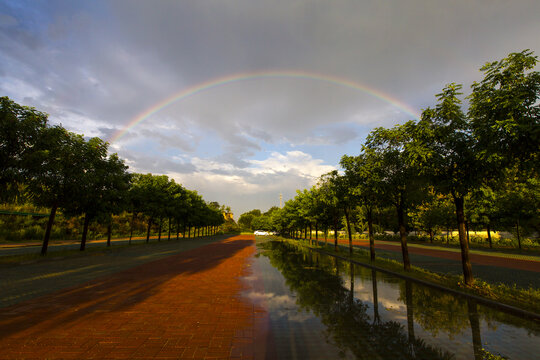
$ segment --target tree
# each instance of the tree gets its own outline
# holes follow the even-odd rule
[[[345,170],[345,177],[347,177],[352,187],[351,191],[356,196],[364,210],[367,219],[368,229],[368,234],[370,246],[370,257],[371,261],[375,260],[374,232],[373,231],[373,213],[376,208],[380,204],[381,196],[380,186],[381,182],[377,168],[379,162],[378,155],[373,149],[363,147],[363,151],[360,155],[355,157],[344,155],[341,159],[340,164]]]
[[[0,97],[0,201],[7,201],[19,195],[19,184],[27,181],[29,170],[39,170],[31,168],[36,164],[28,163],[28,157],[36,151],[36,145],[47,126],[48,120],[46,114],[38,111],[33,108],[19,105],[7,97]]]
[[[505,172],[508,176],[501,183],[496,193],[498,205],[498,212],[497,217],[501,219],[500,224],[507,229],[512,231],[516,236],[518,243],[518,249],[522,248],[521,237],[528,232],[529,233],[538,228],[539,221],[540,197],[540,179],[536,178],[521,178],[514,168],[514,170]]]
[[[149,242],[151,227],[156,217],[161,218],[164,214],[164,207],[167,202],[167,192],[169,184],[169,180],[167,176],[163,175],[159,176],[150,174],[141,174],[134,177],[131,192],[131,197],[133,202],[139,211],[147,216],[148,221],[146,242]]]
[[[538,170],[540,147],[540,72],[531,70],[536,66],[538,59],[529,49],[518,53],[512,53],[502,60],[487,63],[480,69],[484,74],[484,79],[480,82],[473,82],[470,98],[469,116],[474,135],[479,140],[480,156],[491,165],[491,169],[496,171],[501,168],[501,163],[511,166],[518,161]]]
[[[28,156],[27,163],[28,173],[25,180],[28,194],[37,205],[51,208],[50,214],[45,233],[41,252],[42,256],[46,254],[52,228],[58,207],[67,210],[72,208],[73,204],[80,200],[82,185],[84,181],[86,143],[82,136],[70,132],[59,126],[54,126],[43,130],[35,146],[35,150]]]
[[[259,209],[255,209],[248,212],[241,214],[238,220],[238,224],[244,228],[245,229],[250,230],[254,230],[254,228],[252,225],[253,220],[257,217],[261,216],[261,212]]]
[[[184,230],[186,226],[187,216],[189,209],[189,205],[190,205],[188,192],[183,186],[173,181],[170,182],[168,190],[169,202],[167,206],[167,213],[169,221],[169,238],[170,240],[171,223],[173,220],[176,224],[176,238],[179,239],[180,227],[180,223],[182,223]]]
[[[375,152],[377,161],[373,165],[373,172],[378,175],[381,196],[381,200],[388,204],[393,205],[397,213],[404,269],[407,271],[410,270],[410,261],[408,252],[406,226],[406,218],[407,210],[419,196],[423,188],[422,184],[422,180],[418,175],[418,168],[409,160],[409,144],[411,141],[411,129],[414,125],[413,121],[402,125],[396,125],[393,129],[378,128],[374,129],[368,136],[366,143],[366,151],[371,151]]]
[[[446,86],[442,92],[436,95],[439,102],[434,109],[428,108],[423,111],[421,120],[414,129],[414,140],[409,146],[412,161],[419,165],[421,173],[430,179],[431,185],[439,192],[445,194],[450,193],[454,201],[461,251],[462,265],[465,284],[470,285],[474,282],[469,255],[469,246],[466,236],[464,202],[466,196],[483,181],[485,165],[479,158],[476,151],[476,141],[472,133],[469,121],[461,109],[459,97],[461,85],[452,83]]]
[[[336,182],[332,182],[332,178],[337,176],[337,173],[330,172],[321,176],[317,185],[319,189],[320,199],[327,212],[326,218],[331,220],[334,231],[334,249],[338,251],[338,240],[339,220],[341,217],[343,208],[340,203],[341,194],[339,193],[339,189],[334,186]]]
[[[351,218],[351,210],[355,207],[356,203],[356,199],[352,192],[353,187],[350,182],[354,179],[339,174],[336,169],[328,174],[328,179],[339,204],[343,212],[346,222],[347,231],[349,240],[349,253],[352,255],[353,250],[352,245]]]
[[[127,202],[130,176],[127,172],[127,167],[122,160],[121,161],[115,153],[107,158],[108,144],[99,138],[91,138],[83,145],[84,168],[80,176],[80,184],[78,190],[78,194],[75,199],[66,209],[66,213],[74,215],[84,214],[84,222],[80,250],[85,250],[89,223],[98,218],[107,222],[107,232],[108,238],[107,245],[110,246],[111,229],[112,214],[118,214],[127,206]]]
[[[422,229],[428,233],[432,244],[436,231],[443,228],[447,229],[447,237],[452,224],[455,223],[454,217],[453,205],[449,203],[447,196],[439,193],[436,193],[432,187],[428,191],[426,198],[412,210],[410,214],[416,229]]]

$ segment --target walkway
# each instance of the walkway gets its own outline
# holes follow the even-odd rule
[[[238,236],[149,262],[60,291],[3,308],[0,315],[0,359],[89,359],[93,358],[122,359],[217,359],[221,358],[252,359],[256,351],[254,343],[259,340],[256,323],[265,316],[264,311],[245,300],[240,294],[246,287],[239,278],[250,274],[249,259],[255,252],[254,236]]]

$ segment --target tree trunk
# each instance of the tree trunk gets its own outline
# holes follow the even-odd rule
[[[349,213],[347,208],[344,208],[344,212],[346,220],[347,225],[347,229],[349,241],[349,253],[351,257],[353,252],[352,243],[352,235],[350,225],[349,217]]]
[[[462,197],[454,196],[454,200],[456,208],[456,214],[458,226],[459,239],[461,250],[462,265],[464,278],[464,283],[469,286],[473,284],[474,280],[472,272],[472,268],[469,257],[469,251],[468,242],[466,237],[466,233],[464,211],[464,198]]]
[[[179,240],[180,227],[180,223],[178,219],[176,222],[176,240]]]
[[[409,346],[413,344],[415,336],[414,331],[414,323],[413,300],[413,295],[412,284],[409,280],[405,282],[406,292],[406,308],[407,316],[408,332],[408,336]]]
[[[367,211],[368,229],[368,233],[370,248],[370,260],[373,261],[375,260],[375,252],[374,239],[373,228],[372,209],[368,207]]]
[[[480,360],[484,359],[482,352],[482,348],[481,333],[480,326],[479,315],[477,311],[477,302],[473,299],[468,299],[467,301],[468,307],[468,311],[469,319],[471,327],[473,347],[474,357],[475,360]]]
[[[488,222],[487,227],[487,233],[490,250],[492,247],[492,243],[491,232],[490,225]]]
[[[146,243],[150,242],[149,241],[151,228],[152,222],[152,217],[150,217],[148,222],[147,229]]]
[[[315,233],[316,231],[315,238],[316,243],[317,247],[319,245],[318,236],[318,223],[316,220],[315,225]]]
[[[433,239],[434,235],[433,234],[433,230],[431,229],[429,229],[430,243],[433,243]]]
[[[516,224],[517,237],[518,243],[518,247],[521,251],[522,248],[521,245],[520,232],[520,228],[519,219],[518,217]]]
[[[84,251],[85,249],[86,242],[87,236],[88,231],[89,221],[90,220],[88,214],[85,214],[84,221],[82,237],[80,249],[80,251]]]
[[[403,261],[404,271],[410,271],[410,262],[407,243],[406,232],[404,217],[404,210],[402,204],[401,204],[396,207],[397,209],[399,229],[400,235]]]
[[[171,217],[168,217],[168,241],[170,241],[171,237]]]
[[[354,265],[351,261],[350,264],[350,290],[349,305],[352,310],[354,303]]]
[[[130,233],[129,240],[128,244],[131,245],[133,231],[135,216],[135,212],[133,212],[132,217],[132,219],[130,229]]]
[[[312,225],[310,221],[309,228],[309,232],[310,246],[312,243]]]
[[[468,219],[466,222],[465,220],[466,234],[466,239],[468,244],[470,244],[469,229],[469,224]]]
[[[159,241],[161,240],[162,228],[162,217],[160,217],[159,220],[158,238],[158,242]]]
[[[334,240],[335,238],[334,245],[334,250],[337,251],[338,251],[338,224],[337,217],[335,217],[334,220]]]
[[[52,228],[54,221],[58,205],[55,203],[51,209],[51,210],[47,224],[45,233],[44,237],[41,251],[41,255],[43,256],[47,253],[48,245]]]
[[[191,225],[188,225],[188,238],[192,237],[191,236]]]
[[[447,228],[446,241],[447,244],[449,244],[449,236],[450,230],[451,229]]]
[[[112,219],[111,219],[108,224],[107,229],[107,247],[109,247],[111,246],[112,228]]]
[[[373,324],[377,323],[377,325],[380,321],[380,318],[378,304],[378,298],[377,281],[376,272],[373,268],[372,271],[372,278],[373,298],[374,313]]]
[[[328,231],[328,227],[329,226],[325,225],[324,235],[325,243],[325,248],[327,245],[327,241]]]

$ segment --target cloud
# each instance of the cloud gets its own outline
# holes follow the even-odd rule
[[[324,173],[334,170],[334,166],[324,164],[322,160],[314,158],[310,155],[301,151],[289,151],[285,153],[273,152],[264,160],[246,160],[248,167],[238,167],[233,164],[195,157],[191,158],[190,164],[194,167],[194,171],[181,173],[174,170],[163,172],[189,188],[196,189],[207,199],[217,201],[223,204],[231,204],[237,217],[241,214],[255,207],[265,209],[279,205],[279,193],[283,194],[285,200],[294,196],[296,190],[314,185],[318,177]]]
[[[280,295],[270,292],[260,292],[252,291],[245,294],[250,300],[263,305],[265,308],[270,310],[273,317],[286,317],[289,321],[304,322],[313,319],[313,315],[306,312],[299,311],[294,298],[286,294]]]
[[[18,23],[17,19],[12,16],[4,14],[0,14],[0,27],[9,27],[16,26]]]
[[[373,95],[377,91],[418,111],[435,103],[434,95],[448,82],[470,83],[481,78],[478,69],[485,61],[498,60],[511,52],[529,48],[540,54],[539,21],[540,3],[536,0],[523,0],[508,6],[506,2],[488,0],[427,3],[423,0],[399,1],[258,1],[245,0],[213,1],[165,1],[157,3],[137,0],[74,2],[21,0],[0,3],[0,92],[18,102],[49,113],[51,122],[86,135],[109,137],[118,130],[125,129],[144,114],[152,113],[110,147],[124,155],[134,170],[171,174],[238,211],[275,205],[280,191],[286,198],[294,195],[294,190],[311,185],[316,177],[335,166],[344,152],[359,150],[361,140],[375,126],[390,126],[409,120],[410,116],[396,106]],[[187,89],[231,75],[270,70],[303,71],[338,77],[364,85],[365,91],[309,78],[247,78],[206,89],[164,107],[164,100]]]
[[[322,160],[312,158],[312,156],[301,151],[290,151],[285,154],[281,154],[277,152],[272,152],[269,158],[262,160],[249,160],[249,163],[254,164],[250,171],[255,175],[269,174],[271,175],[276,174],[293,173],[309,179],[314,179],[318,177],[322,174],[330,171],[335,168],[332,166],[322,164]]]

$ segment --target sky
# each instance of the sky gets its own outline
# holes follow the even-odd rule
[[[133,172],[165,174],[209,200],[231,207],[236,217],[256,207],[264,211],[279,204],[280,192],[285,201],[295,196],[295,191],[313,186],[320,175],[338,168],[341,156],[359,154],[366,136],[375,127],[390,127],[417,118],[423,109],[436,105],[435,95],[449,82],[463,83],[464,96],[470,93],[470,84],[483,78],[479,68],[488,61],[500,60],[510,53],[530,49],[540,56],[540,2],[536,0],[457,0],[453,1],[361,0],[308,1],[302,0],[152,0],[92,0],[0,0],[0,95],[48,113],[51,124],[61,124],[69,130],[90,137],[98,136],[110,143],[109,151],[118,153]]]

